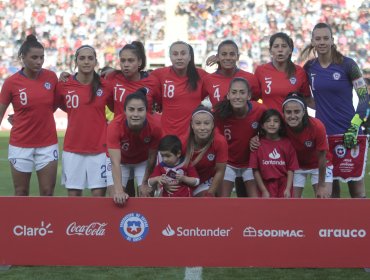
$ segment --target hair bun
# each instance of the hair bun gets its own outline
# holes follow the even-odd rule
[[[33,41],[37,42],[37,39],[34,34],[31,34],[26,37],[26,41],[30,41],[29,42]]]

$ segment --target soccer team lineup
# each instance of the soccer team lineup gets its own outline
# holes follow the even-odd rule
[[[28,35],[19,48],[18,54],[22,67],[4,81],[0,94],[0,116],[2,120],[11,103],[15,113],[8,119],[12,126],[9,139],[8,155],[15,196],[28,196],[30,191],[30,179],[34,170],[37,174],[40,196],[52,196],[56,187],[58,162],[62,165],[61,183],[66,189],[68,196],[81,196],[87,187],[95,197],[110,196],[118,206],[124,205],[130,197],[231,197],[235,189],[238,197],[302,198],[305,185],[312,186],[316,198],[340,198],[340,181],[347,184],[351,198],[366,198],[364,182],[368,142],[367,133],[370,108],[368,92],[369,77],[363,77],[361,69],[353,59],[342,54],[336,46],[331,26],[322,22],[313,26],[311,42],[300,54],[302,66],[292,62],[293,40],[285,32],[277,32],[269,37],[270,62],[258,65],[253,74],[238,68],[239,47],[233,40],[225,39],[217,47],[217,54],[207,57],[207,65],[216,67],[212,74],[196,66],[193,47],[185,41],[174,41],[168,49],[171,65],[147,71],[144,45],[139,41],[134,41],[123,46],[118,53],[119,69],[108,67],[97,70],[97,53],[92,45],[81,45],[74,53],[75,73],[64,72],[58,77],[53,71],[42,68],[46,56],[44,47],[33,34]],[[68,122],[61,156],[59,152],[57,132],[53,114],[58,108],[67,113]],[[308,107],[315,110],[315,117],[308,114]],[[359,99],[356,107],[352,102],[354,94]]]

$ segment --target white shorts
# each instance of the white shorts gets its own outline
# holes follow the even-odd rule
[[[295,187],[304,188],[308,175],[311,175],[311,184],[314,185],[318,183],[319,173],[318,167],[317,169],[301,170],[296,170],[294,173],[293,182],[293,186]],[[326,168],[325,181],[327,183],[332,183],[333,181],[333,166],[327,166]]]
[[[200,193],[200,192],[205,191],[209,189],[212,183],[213,179],[214,178],[211,178],[199,185],[193,190],[192,195],[195,196]]]
[[[228,181],[235,182],[236,177],[242,177],[244,182],[247,181],[254,180],[253,171],[252,173],[252,168],[238,168],[228,165],[226,167],[224,178],[224,180]]]
[[[144,176],[147,164],[147,160],[137,164],[121,164],[121,168],[122,184],[124,186],[126,186],[129,179],[131,179],[136,178],[138,186],[141,186],[143,181]],[[111,161],[109,157],[106,157],[107,182],[107,186],[111,186],[114,184],[113,181],[112,170]]]
[[[59,153],[58,144],[54,144],[49,146],[36,148],[23,148],[14,146],[9,144],[8,155],[8,159],[13,166],[17,171],[30,173],[34,170],[38,171],[45,167],[48,163],[53,161],[57,161],[59,157]]]
[[[102,188],[106,188],[106,167],[105,163],[106,155],[105,153],[95,154],[82,154],[74,153],[63,151],[62,156],[62,184],[68,189],[75,189],[82,190],[86,187],[89,189]]]

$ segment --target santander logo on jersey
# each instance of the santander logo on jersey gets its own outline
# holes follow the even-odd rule
[[[281,156],[278,151],[277,151],[275,147],[274,150],[270,153],[269,154],[269,160],[262,160],[262,164],[265,165],[284,165],[286,164],[285,161],[280,159]],[[278,160],[279,159],[281,160]]]

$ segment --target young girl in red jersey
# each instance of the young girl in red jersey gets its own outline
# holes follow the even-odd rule
[[[127,96],[124,104],[125,114],[121,114],[115,117],[112,122],[108,125],[107,138],[107,145],[110,158],[107,162],[107,181],[108,189],[115,203],[119,205],[123,205],[129,196],[126,192],[127,184],[131,171],[137,179],[140,196],[149,196],[152,190],[148,187],[147,182],[149,176],[154,169],[157,152],[157,147],[162,135],[160,126],[158,124],[147,111],[146,89],[143,88]]]
[[[148,181],[149,186],[155,189],[162,188],[162,197],[191,197],[193,189],[199,184],[199,177],[194,167],[190,164],[186,164],[182,155],[182,144],[179,138],[174,135],[167,135],[161,139],[158,148],[162,160],[155,168]]]
[[[201,197],[206,196],[215,196],[221,189],[222,184],[225,172],[226,165],[228,158],[228,149],[226,140],[215,128],[214,117],[210,110],[201,104],[192,114],[189,137],[187,141],[186,159],[185,162],[190,163],[196,168],[200,179],[200,183],[198,187],[193,190],[193,196]]]
[[[93,47],[84,45],[77,49],[75,56],[75,61],[78,71],[75,75],[69,77],[67,82],[58,82],[57,92],[60,97],[60,107],[64,109],[68,115],[68,124],[64,140],[64,144],[62,160],[62,183],[67,188],[69,196],[81,196],[84,188],[87,187],[91,190],[93,196],[105,196],[106,188],[106,167],[105,163],[106,159],[106,129],[107,125],[105,115],[105,107],[108,103],[112,111],[113,103],[112,88],[108,82],[100,78],[94,69],[97,64],[96,53]]]
[[[296,153],[289,139],[285,137],[286,134],[284,121],[280,113],[274,109],[270,109],[265,111],[260,120],[259,126],[260,144],[261,144],[258,150],[251,153],[249,165],[253,170],[253,174],[263,198],[264,197],[282,197],[289,198],[292,194],[293,174],[295,170],[299,169]]]
[[[254,97],[262,99],[263,103],[266,107],[275,109],[282,113],[282,109],[281,105],[285,98],[289,92],[298,91],[304,94],[307,104],[311,107],[313,107],[313,101],[311,97],[310,91],[307,78],[303,68],[293,63],[291,59],[294,48],[293,40],[285,33],[280,32],[271,36],[269,42],[269,48],[272,60],[271,62],[261,65],[256,68],[255,74],[259,82],[261,90],[261,95]]]
[[[162,113],[161,122],[164,135],[177,135],[181,140],[183,144],[186,140],[189,133],[189,124],[193,110],[199,105],[206,95],[203,90],[203,77],[208,74],[204,70],[196,68],[194,60],[194,55],[193,48],[188,44],[181,41],[176,41],[170,47],[170,57],[172,66],[157,69],[152,72],[149,77],[150,83],[149,82],[150,91],[148,97],[149,105],[154,101],[162,108]],[[151,85],[155,85],[153,88]]]
[[[222,196],[229,197],[234,186],[235,177],[242,177],[245,185],[246,191],[249,197],[258,197],[258,190],[252,173],[252,169],[248,168],[249,164],[249,140],[257,134],[259,120],[263,113],[267,109],[263,105],[253,101],[250,101],[251,97],[251,91],[248,82],[243,78],[237,77],[231,81],[228,93],[226,99],[216,105],[215,109],[216,123],[217,127],[226,138],[228,145],[228,163],[226,169],[222,188],[220,194]]]
[[[7,79],[2,87],[0,97],[0,119],[2,120],[6,110],[11,102],[14,110],[13,125],[10,135],[9,148],[8,154],[15,192],[15,196],[22,196],[29,195],[30,180],[33,169],[36,170],[38,178],[40,195],[47,196],[53,195],[56,180],[57,168],[57,161],[59,156],[55,123],[53,116],[55,108],[55,90],[57,82],[57,78],[54,72],[42,68],[44,61],[44,47],[39,43],[34,35],[29,35],[19,49],[18,55],[23,65],[22,69]]]

